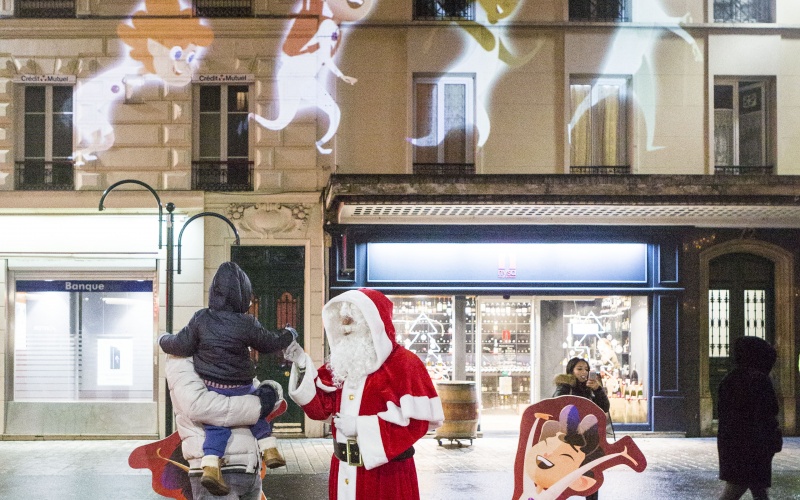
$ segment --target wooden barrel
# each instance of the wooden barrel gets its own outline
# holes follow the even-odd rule
[[[444,417],[443,425],[436,430],[435,439],[471,439],[477,437],[477,431],[479,411],[479,404],[475,382],[467,381],[440,381],[435,384],[443,407]]]

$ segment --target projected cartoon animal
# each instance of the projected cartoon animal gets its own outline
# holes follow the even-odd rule
[[[320,73],[323,67],[348,84],[354,85],[358,79],[344,74],[335,63],[334,56],[342,40],[339,24],[343,22],[353,22],[363,19],[373,6],[374,0],[302,0],[301,7],[286,36],[280,56],[276,76],[279,108],[278,115],[272,119],[252,113],[248,116],[261,126],[270,130],[281,130],[291,123],[300,109],[308,107],[316,107],[328,116],[328,129],[316,143],[318,151],[323,154],[330,154],[333,149],[324,147],[334,136],[339,126],[341,113],[337,104],[326,88],[325,81]]]
[[[521,420],[520,438],[515,463],[514,500],[562,500],[574,495],[586,496],[598,490],[603,482],[603,470],[618,464],[624,464],[641,473],[646,467],[645,458],[633,440],[628,435],[613,444],[606,443],[605,428],[605,416],[601,409],[589,400],[575,396],[562,396],[544,400],[526,409]],[[557,414],[558,420],[552,418]]]
[[[451,66],[446,69],[447,74],[475,74],[475,97],[476,105],[474,123],[477,134],[477,147],[483,147],[490,135],[491,127],[488,109],[495,83],[507,70],[525,65],[534,57],[543,44],[542,40],[536,41],[531,49],[523,54],[515,54],[509,48],[505,32],[497,24],[514,16],[522,0],[478,0],[475,4],[475,21],[454,21],[462,28],[461,37],[466,49]],[[442,29],[432,33],[427,44],[429,52],[441,50],[440,46],[448,43],[438,36],[446,33]],[[429,136],[409,139],[412,144],[422,146],[434,146],[435,140],[431,138],[435,130]]]
[[[652,28],[641,28],[631,29],[626,27],[618,30],[602,66],[601,75],[636,75],[637,82],[633,95],[641,109],[646,127],[646,147],[648,152],[663,148],[654,145],[654,135],[656,123],[656,94],[652,60],[656,45],[665,30],[669,31],[683,39],[691,48],[694,60],[701,63],[703,55],[695,40],[682,26],[692,20],[688,13],[680,17],[669,16],[663,9],[658,0],[641,0],[636,2],[633,12],[633,21],[637,23],[652,24]],[[577,105],[568,125],[568,130],[570,135],[580,119],[592,106],[592,98],[589,94]]]
[[[136,87],[150,83],[163,83],[167,92],[170,87],[183,87],[190,83],[204,49],[210,45],[213,39],[213,32],[198,19],[191,17],[191,9],[183,9],[177,0],[145,0],[143,9],[134,13],[127,22],[118,26],[118,35],[127,48],[123,57],[115,66],[79,84],[76,93],[76,126],[79,137],[78,148],[72,155],[76,165],[82,165],[86,162],[97,158],[96,153],[110,149],[115,141],[115,131],[111,121],[111,113],[115,105],[131,94]]]

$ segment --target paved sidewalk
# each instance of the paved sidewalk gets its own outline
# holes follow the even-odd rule
[[[127,460],[129,452],[146,441],[77,441],[0,441],[0,498],[5,500],[52,499],[121,499],[154,500],[164,498],[151,491],[149,471],[128,468]],[[685,438],[634,437],[648,461],[647,469],[640,475],[623,466],[607,469],[600,499],[628,500],[652,499],[705,500],[717,498],[722,486],[717,477],[716,439],[712,438],[689,439]],[[416,459],[422,497],[426,500],[485,499],[510,499],[513,488],[513,465],[518,442],[515,434],[497,434],[475,439],[472,446],[450,446],[445,440],[442,447],[433,438],[425,438],[416,445]],[[330,453],[330,439],[280,439],[279,443],[288,467],[268,471],[263,488],[271,500],[301,500],[326,498]],[[773,500],[800,499],[800,438],[785,438],[784,450],[773,461]]]

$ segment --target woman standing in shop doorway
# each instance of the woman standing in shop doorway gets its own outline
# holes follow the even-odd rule
[[[556,388],[553,397],[568,395],[572,395],[582,397],[590,400],[600,407],[603,412],[607,413],[610,408],[610,402],[600,381],[599,377],[590,379],[590,368],[588,363],[584,358],[574,357],[567,362],[565,373],[557,375],[554,381]],[[587,500],[598,500],[598,493],[596,492],[591,495],[586,497]]]
[[[733,347],[734,369],[720,382],[718,397],[718,414],[719,422],[717,443],[720,469],[719,476],[725,483],[725,488],[719,500],[738,500],[749,488],[754,500],[765,500],[769,498],[767,490],[771,485],[771,467],[773,456],[782,450],[782,436],[777,417],[779,412],[778,401],[769,374],[777,359],[776,351],[769,343],[759,337],[746,336],[735,339]]]

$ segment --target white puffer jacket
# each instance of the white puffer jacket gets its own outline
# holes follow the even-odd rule
[[[260,461],[257,442],[249,427],[258,420],[262,408],[258,397],[251,395],[228,397],[209,391],[195,371],[192,359],[168,355],[165,370],[175,414],[175,419],[182,442],[182,451],[191,468],[190,475],[201,474],[200,462],[203,455],[203,444],[205,435],[202,423],[233,428],[225,453],[223,471],[233,471],[253,473],[259,471]]]

